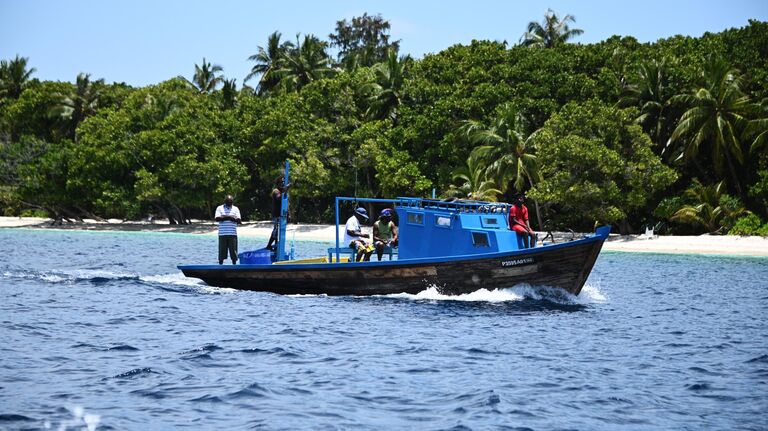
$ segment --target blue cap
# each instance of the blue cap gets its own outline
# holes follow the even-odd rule
[[[390,209],[389,208],[385,208],[387,209],[382,210],[380,214],[380,216],[385,217],[391,217],[392,214]]]
[[[359,208],[355,209],[355,213],[359,215],[367,220],[369,218],[366,210],[364,209],[366,208],[358,207]]]

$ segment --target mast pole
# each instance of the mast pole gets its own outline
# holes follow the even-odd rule
[[[289,258],[285,251],[286,243],[286,232],[289,209],[289,191],[288,193],[290,182],[289,183],[290,163],[287,159],[285,163],[284,186],[284,192],[282,192],[279,231],[275,261],[283,261]]]

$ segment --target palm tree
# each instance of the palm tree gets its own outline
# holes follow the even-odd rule
[[[157,97],[148,93],[141,108],[149,110],[153,113],[156,122],[160,122],[176,111],[178,111],[181,107],[179,100],[175,95],[169,95],[162,94]]]
[[[258,48],[258,53],[248,57],[247,59],[256,63],[251,69],[250,73],[244,78],[244,83],[258,75],[261,75],[257,87],[258,94],[263,95],[267,94],[275,88],[279,81],[275,75],[286,55],[295,46],[290,42],[280,42],[281,33],[275,30],[268,38],[266,49],[260,46]]]
[[[326,52],[326,43],[321,41],[313,35],[306,35],[301,43],[299,41],[299,35],[297,35],[297,42],[295,48],[289,51],[282,62],[280,69],[275,71],[275,75],[279,81],[279,86],[288,91],[297,91],[309,83],[335,74],[336,70],[330,67],[330,58]]]
[[[451,185],[447,193],[449,196],[458,197],[464,197],[475,200],[495,202],[502,191],[497,188],[495,182],[487,177],[487,167],[478,153],[474,150],[468,158],[465,166],[462,166],[455,171],[452,179],[460,181],[459,186]]]
[[[372,69],[375,75],[375,82],[364,85],[362,91],[367,94],[370,101],[370,105],[368,111],[368,115],[378,119],[390,118],[395,123],[397,116],[397,110],[401,104],[402,96],[401,92],[404,81],[404,76],[407,67],[412,59],[408,56],[398,59],[396,51],[389,50],[386,62],[375,64]]]
[[[223,68],[219,65],[208,63],[204,56],[202,66],[195,65],[195,72],[191,84],[195,87],[202,93],[209,93],[214,92],[219,83],[223,81],[223,77],[217,73],[222,72]]]
[[[76,140],[76,130],[79,124],[87,117],[95,114],[99,104],[99,100],[101,96],[101,88],[104,84],[104,80],[100,79],[95,81],[90,81],[90,74],[81,73],[77,75],[75,90],[67,94],[58,94],[58,101],[49,112],[49,116],[58,117],[66,121],[66,135],[72,139]]]
[[[234,108],[237,102],[237,98],[236,79],[232,79],[228,80],[224,79],[221,93],[222,97],[223,105],[224,109],[229,109]]]
[[[531,186],[540,179],[537,157],[532,153],[533,142],[536,132],[527,134],[528,124],[511,104],[504,104],[499,108],[496,116],[492,120],[489,127],[478,121],[470,120],[463,123],[462,131],[473,144],[480,145],[473,150],[487,165],[488,175],[502,185],[502,190],[507,191],[507,184],[512,183],[515,190],[522,193],[526,187],[526,183]],[[534,200],[537,212],[537,220],[541,230],[542,224],[538,203]]]
[[[637,106],[640,110],[640,114],[636,119],[663,153],[669,134],[669,120],[667,111],[672,97],[670,86],[669,70],[666,57],[660,61],[655,60],[640,62],[637,77],[631,80],[625,88],[617,105],[621,107]]]
[[[27,69],[28,58],[17,55],[13,60],[4,60],[0,61],[0,100],[8,98],[17,100],[25,88],[31,76],[37,70],[34,68]]]
[[[562,18],[562,21],[553,10],[548,9],[544,16],[544,20],[541,24],[533,21],[529,22],[526,33],[521,37],[521,45],[526,46],[549,48],[565,43],[570,39],[576,36],[583,34],[583,30],[579,29],[570,29],[568,22],[575,23],[575,17],[569,14]]]
[[[745,131],[745,137],[752,140],[752,144],[750,146],[750,154],[759,154],[758,151],[761,151],[763,146],[768,142],[768,97],[757,104],[759,111],[759,118],[750,121]]]
[[[740,137],[750,124],[749,116],[760,111],[760,106],[754,103],[741,90],[742,78],[738,71],[730,66],[726,60],[715,56],[709,56],[702,71],[702,85],[691,93],[674,96],[671,101],[687,107],[670,139],[672,143],[683,141],[685,145],[681,156],[693,160],[704,146],[709,146],[712,154],[712,159],[716,173],[722,175],[724,162],[728,169],[733,183],[741,199],[745,201],[745,194],[737,173],[737,165],[744,164],[744,153]]]
[[[669,220],[702,226],[709,233],[719,233],[725,228],[728,221],[750,212],[740,205],[735,206],[727,204],[724,182],[723,181],[711,186],[704,186],[698,180],[694,180],[690,187],[684,192],[695,204],[681,207]]]

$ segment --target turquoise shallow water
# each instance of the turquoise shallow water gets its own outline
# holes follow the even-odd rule
[[[767,429],[768,420],[768,259],[610,253],[602,253],[582,294],[576,299],[540,287],[523,286],[460,297],[444,297],[429,289],[420,294],[367,298],[310,296],[294,297],[210,288],[177,272],[177,263],[215,263],[216,237],[175,234],[144,234],[0,229],[0,429],[429,429]],[[297,243],[298,258],[324,254],[327,243]],[[262,247],[262,243],[243,238],[240,250]]]

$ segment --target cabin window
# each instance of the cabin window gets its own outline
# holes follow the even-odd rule
[[[407,215],[407,222],[408,224],[419,225],[424,225],[423,213],[418,213],[408,212]]]
[[[482,217],[482,226],[488,228],[500,228],[499,219],[495,217]]]
[[[436,215],[435,218],[435,226],[447,228],[450,228],[451,224],[451,220],[450,216],[444,215]]]
[[[477,247],[489,247],[488,233],[484,232],[472,232],[472,237],[473,245]]]

